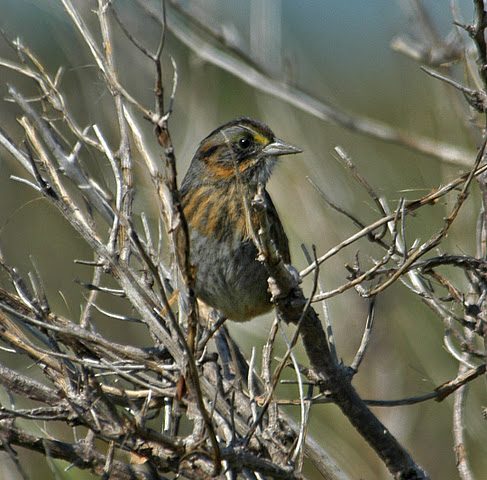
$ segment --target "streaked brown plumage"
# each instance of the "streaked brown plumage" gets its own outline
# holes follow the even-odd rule
[[[239,118],[220,127],[209,134],[200,144],[193,158],[181,188],[184,211],[190,230],[191,263],[195,266],[195,289],[197,296],[232,320],[244,321],[271,309],[270,297],[267,288],[267,272],[264,265],[256,259],[257,251],[252,240],[249,222],[256,230],[258,223],[247,207],[257,191],[258,185],[267,183],[278,156],[300,152],[300,150],[277,139],[266,124],[247,118]],[[288,240],[270,196],[265,192],[269,207],[267,213],[272,237],[284,261],[290,263]]]

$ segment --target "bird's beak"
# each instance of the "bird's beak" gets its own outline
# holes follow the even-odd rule
[[[283,141],[279,139],[275,139],[273,142],[264,147],[263,152],[265,156],[278,156],[292,154],[301,153],[302,151],[301,149],[292,145],[288,144]]]

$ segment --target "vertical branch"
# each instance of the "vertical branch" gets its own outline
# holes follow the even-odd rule
[[[468,384],[455,391],[454,399],[453,422],[454,447],[457,469],[462,480],[470,480],[474,479],[468,459],[465,443],[465,433],[464,416]],[[477,69],[482,82],[483,95],[487,94],[487,46],[485,36],[485,31],[487,27],[487,17],[484,0],[473,0],[475,16],[473,23],[465,27],[471,38],[477,50]],[[476,177],[481,191],[481,206],[477,226],[477,258],[485,260],[487,256],[486,238],[487,234],[487,174],[485,172]],[[471,293],[477,300],[480,315],[477,315],[477,332],[483,335],[484,347],[484,362],[487,357],[487,338],[484,318],[486,309],[485,305],[486,289],[485,282],[474,276],[470,286]],[[466,348],[473,349],[475,344],[473,331],[464,327],[464,332]],[[466,364],[460,361],[458,371],[459,376],[467,370]],[[487,112],[484,110],[484,136],[487,129]],[[468,354],[463,352],[461,360],[468,360]]]
[[[454,392],[453,418],[454,451],[456,460],[456,466],[461,479],[462,480],[475,480],[469,463],[465,442],[465,421],[464,417],[466,400],[468,389],[468,385],[464,385]],[[459,376],[465,373],[469,368],[461,362],[458,369],[458,374]]]
[[[98,16],[102,34],[106,68],[109,73],[109,77],[112,81],[111,85],[115,107],[120,136],[120,141],[117,156],[120,160],[121,178],[122,178],[120,210],[116,214],[122,216],[123,220],[118,227],[118,238],[121,258],[125,261],[128,261],[130,254],[130,245],[128,229],[131,223],[133,198],[133,179],[131,155],[127,124],[125,120],[123,98],[121,91],[115,86],[119,84],[114,59],[114,47],[107,13],[111,2],[108,0],[98,0]]]
[[[171,221],[168,226],[175,259],[176,275],[179,297],[180,313],[185,313],[188,324],[188,333],[185,343],[187,350],[188,377],[197,403],[199,412],[203,418],[214,454],[214,474],[219,475],[221,468],[221,456],[217,438],[208,412],[204,402],[195,358],[196,334],[198,320],[197,316],[196,299],[193,289],[194,285],[194,279],[190,261],[189,229],[184,214],[177,183],[176,159],[168,124],[171,115],[177,84],[177,68],[173,59],[172,62],[174,70],[173,87],[170,98],[169,109],[165,112],[161,59],[165,41],[165,20],[162,27],[161,36],[157,52],[153,59],[156,67],[156,83],[155,87],[156,101],[156,114],[153,118],[157,140],[162,148],[165,165],[165,183],[169,194],[168,205],[170,209],[166,214]],[[165,2],[162,1],[163,13],[165,18]]]
[[[475,19],[473,23],[466,28],[473,40],[478,52],[477,63],[479,74],[483,84],[484,91],[487,91],[487,46],[484,33],[487,26],[487,16],[486,16],[484,0],[474,0],[475,15]]]

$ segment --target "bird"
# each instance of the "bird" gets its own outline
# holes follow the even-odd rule
[[[253,234],[258,228],[256,217],[248,206],[261,186],[267,207],[265,213],[269,227],[270,236],[283,260],[287,264],[291,262],[288,239],[276,209],[265,187],[280,156],[301,153],[301,149],[277,138],[267,125],[251,118],[241,117],[226,123],[209,133],[200,143],[185,175],[180,190],[183,211],[188,225],[190,244],[190,262],[194,269],[194,292],[199,299],[231,320],[240,322],[249,320],[270,310],[272,306],[267,280],[268,276],[266,266],[257,259],[258,252],[253,240]]]

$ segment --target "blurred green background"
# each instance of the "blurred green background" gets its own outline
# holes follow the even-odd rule
[[[328,0],[279,1],[195,0],[180,3],[197,11],[200,19],[217,27],[275,78],[284,79],[319,99],[343,109],[471,150],[473,160],[476,146],[458,110],[452,107],[451,91],[422,72],[417,63],[391,50],[390,41],[398,34],[418,35],[418,26],[411,19],[407,2],[384,0],[354,1]],[[349,153],[362,174],[393,207],[401,197],[414,198],[454,177],[465,168],[351,132],[320,120],[246,84],[191,52],[169,32],[165,49],[165,81],[169,91],[172,74],[169,54],[177,63],[179,80],[174,112],[170,124],[177,155],[179,174],[183,175],[200,139],[221,123],[244,114],[267,122],[278,136],[304,149],[301,155],[283,159],[268,185],[292,243],[293,264],[300,269],[307,265],[299,244],[315,245],[321,254],[356,231],[354,226],[327,206],[305,178],[309,176],[337,203],[354,212],[364,223],[378,218],[375,206],[334,158],[333,148],[339,144]],[[379,297],[375,329],[369,351],[354,384],[364,398],[391,399],[425,393],[456,375],[457,364],[442,346],[443,324],[411,293],[396,284]],[[7,261],[25,275],[31,268],[30,255],[37,260],[53,309],[76,320],[84,293],[73,279],[90,280],[90,270],[73,264],[73,258],[91,258],[87,246],[53,208],[25,186],[11,181],[9,175],[22,173],[4,150],[0,150],[0,247]],[[113,107],[93,61],[58,0],[0,0],[0,26],[9,38],[19,37],[52,72],[64,67],[62,85],[69,107],[82,127],[95,123],[116,143]],[[374,409],[376,413],[434,479],[457,479],[452,443],[452,398],[440,403],[431,402],[405,407]],[[314,406],[309,431],[325,447],[352,479],[389,479],[387,470],[334,406]],[[340,356],[350,363],[359,344],[368,304],[352,291],[327,302]],[[153,66],[132,46],[114,24],[116,57],[124,86],[145,105],[153,105]],[[482,379],[473,384],[467,403],[468,454],[478,479],[487,473],[487,429],[480,410],[486,396]],[[130,0],[113,2],[130,31],[149,48],[156,48],[160,27]],[[357,249],[364,260],[383,255],[364,241],[345,250],[324,265],[320,274],[326,290],[342,284],[347,274],[343,264],[352,263]],[[448,246],[452,252],[475,254],[475,226],[479,202],[473,195],[451,234]],[[39,456],[19,451],[32,478],[59,478],[89,478],[88,474],[54,460],[49,468]],[[229,327],[237,334],[247,353],[262,346],[273,317],[269,316]],[[409,241],[424,239],[440,224],[446,210],[443,204],[422,212],[412,223]],[[112,339],[143,344],[147,338],[136,338],[139,329],[99,317],[97,328]],[[449,2],[428,1],[422,2],[441,35],[446,35],[453,28]],[[150,181],[138,161],[136,209],[155,217]],[[36,95],[33,85],[2,67],[0,71],[0,96],[7,97],[7,83],[15,84],[25,95]],[[1,101],[0,124],[15,139],[21,139],[21,131],[15,121],[17,110],[10,102]],[[109,167],[86,154],[84,161],[94,176],[109,187],[112,183]],[[98,40],[99,35],[91,1],[75,1]],[[0,455],[0,479],[20,479],[4,453]],[[150,150],[158,157],[158,147],[147,122],[140,118]],[[472,1],[457,1],[459,13],[468,22],[472,15]],[[15,53],[0,40],[0,57],[15,60]],[[294,388],[281,388],[281,397],[297,396]],[[0,361],[12,364],[12,357],[0,351]],[[29,424],[39,433],[44,425]],[[297,418],[299,412],[291,407],[288,411]],[[30,369],[28,361],[16,367]],[[174,15],[169,7],[169,23]],[[145,2],[157,8],[158,2]],[[8,398],[0,392],[2,402]]]

